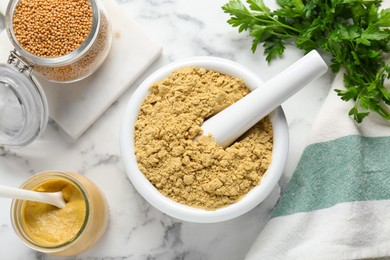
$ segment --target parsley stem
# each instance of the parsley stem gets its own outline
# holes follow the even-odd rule
[[[273,17],[268,15],[266,16],[269,20],[259,18],[258,16],[252,14],[253,19],[254,19],[259,22],[269,24],[275,24],[281,27],[292,31],[298,34],[296,35],[290,35],[293,36],[297,36],[300,34],[300,30],[299,30],[296,28],[283,23]]]
[[[389,112],[383,105],[379,104],[378,109],[378,111],[375,111],[384,118],[388,120],[390,120],[390,114]]]

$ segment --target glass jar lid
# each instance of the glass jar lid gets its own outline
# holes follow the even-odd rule
[[[21,147],[30,143],[38,137],[44,130],[48,121],[48,107],[45,95],[39,83],[31,76],[29,67],[25,65],[20,66],[20,60],[15,62],[11,54],[8,64],[0,64],[0,146],[11,147]]]

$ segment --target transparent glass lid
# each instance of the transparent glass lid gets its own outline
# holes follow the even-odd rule
[[[5,64],[0,64],[0,145],[10,147],[19,147],[27,145],[37,138],[44,130],[47,124],[48,118],[48,110],[45,96],[40,86],[28,73],[22,71],[13,65]]]
[[[15,94],[13,87],[6,82],[0,80],[0,131],[2,139],[8,137],[6,138],[11,138],[17,135],[23,127],[23,123],[24,113],[22,105],[19,100],[16,92]]]

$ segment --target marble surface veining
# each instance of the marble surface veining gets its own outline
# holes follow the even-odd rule
[[[1,184],[17,187],[33,173],[49,170],[65,170],[79,172],[90,178],[105,192],[110,208],[110,223],[106,234],[96,247],[87,252],[69,259],[145,259],[206,260],[221,259],[230,260],[243,259],[267,220],[270,212],[279,197],[279,192],[284,189],[300,157],[312,124],[330,87],[333,77],[330,72],[311,83],[283,104],[290,129],[290,144],[288,161],[279,185],[266,200],[249,212],[233,220],[212,224],[197,224],[180,221],[163,214],[147,203],[135,190],[127,178],[122,162],[119,147],[119,133],[121,118],[128,100],[139,83],[156,69],[170,62],[184,58],[203,55],[221,57],[236,61],[249,68],[259,75],[263,80],[267,80],[303,55],[300,51],[291,46],[287,47],[286,52],[283,57],[267,65],[260,46],[256,55],[250,52],[251,39],[244,33],[240,34],[226,23],[228,16],[220,9],[226,0],[190,0],[186,1],[172,0],[117,0],[117,2],[146,32],[163,45],[163,54],[95,123],[89,130],[76,141],[68,137],[52,120],[41,138],[28,147],[0,152],[0,176]],[[32,251],[19,240],[13,231],[9,215],[11,200],[0,198],[0,260],[21,259],[56,259],[58,258]],[[4,29],[4,19],[0,17],[0,30]]]

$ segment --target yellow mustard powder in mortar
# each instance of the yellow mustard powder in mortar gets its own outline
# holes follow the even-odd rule
[[[162,81],[154,83],[150,88],[150,93],[145,99],[141,106],[138,118],[135,125],[135,152],[139,168],[150,182],[165,196],[177,202],[198,208],[212,210],[232,204],[239,200],[254,187],[259,184],[264,173],[271,162],[273,141],[271,121],[266,117],[245,133],[242,137],[229,147],[225,149],[218,145],[211,136],[202,136],[194,143],[194,138],[202,134],[201,125],[205,120],[243,97],[250,92],[241,79],[202,68],[194,67],[184,67],[174,72]]]
[[[36,191],[53,192],[62,191],[64,199],[66,203],[65,207],[61,209],[51,205],[39,202],[27,201],[24,207],[24,226],[28,236],[37,243],[46,246],[56,246],[71,241],[77,234],[83,225],[86,214],[86,205],[83,197],[80,191],[72,184],[65,181],[57,180],[48,181],[35,188]]]

